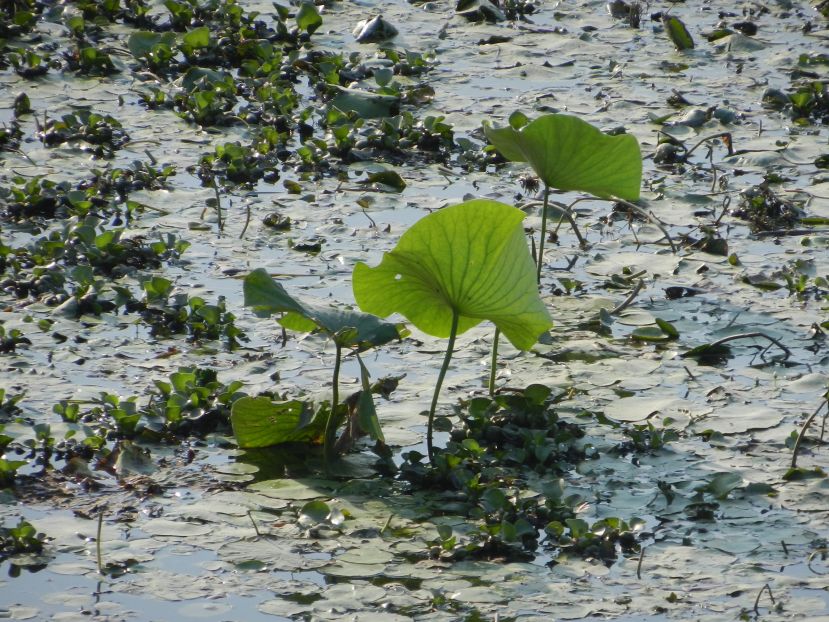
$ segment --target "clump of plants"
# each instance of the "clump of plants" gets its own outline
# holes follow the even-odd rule
[[[350,446],[351,441],[361,434],[365,434],[378,443],[377,451],[385,456],[384,438],[376,412],[369,372],[359,356],[361,352],[401,338],[407,334],[403,327],[369,314],[294,298],[262,268],[248,274],[244,284],[245,305],[251,307],[261,316],[277,315],[282,328],[308,333],[318,332],[330,338],[335,348],[330,401],[313,412],[300,400],[274,400],[267,396],[242,399],[234,405],[232,419],[234,434],[241,448],[265,447],[288,442],[322,443],[326,465],[329,472],[338,453]],[[350,402],[340,400],[339,385],[340,371],[344,353],[351,353],[358,359],[361,372],[361,389]]]
[[[734,215],[749,222],[750,227],[753,232],[768,231],[791,228],[797,225],[802,215],[801,210],[792,203],[776,195],[767,184],[762,184],[748,188],[741,192],[738,207],[732,211]]]
[[[788,113],[795,122],[804,125],[814,123],[829,124],[829,89],[824,81],[815,80],[797,86],[785,93],[776,89],[768,89],[763,96],[763,104],[770,108]]]
[[[38,136],[46,146],[54,146],[66,143],[82,142],[88,145],[85,149],[90,151],[97,157],[108,158],[113,156],[114,152],[126,144],[130,139],[120,122],[110,115],[103,115],[83,109],[73,113],[64,115],[59,119],[49,119],[38,129]]]
[[[110,441],[124,439],[175,440],[190,436],[202,437],[207,434],[218,430],[229,431],[231,408],[234,402],[245,395],[239,391],[244,384],[239,380],[226,384],[218,380],[217,370],[210,368],[181,368],[163,381],[156,381],[148,402],[144,405],[140,404],[137,396],[123,398],[113,394],[103,393],[91,403],[91,407],[83,408],[84,404],[73,401],[62,401],[53,409],[64,421],[83,424],[91,429],[95,438]]]
[[[46,535],[38,532],[32,524],[20,517],[17,525],[6,527],[5,522],[0,525],[0,562],[17,555],[26,554],[39,554],[43,552]]]
[[[183,293],[172,295],[173,284],[170,280],[156,276],[143,281],[142,286],[145,295],[142,301],[132,300],[126,304],[127,310],[139,312],[144,322],[149,325],[151,336],[164,338],[179,334],[187,335],[189,341],[198,342],[206,340],[224,340],[227,349],[232,351],[248,339],[244,332],[235,325],[235,316],[227,310],[225,298],[220,296],[215,304],[208,303],[204,298]]]

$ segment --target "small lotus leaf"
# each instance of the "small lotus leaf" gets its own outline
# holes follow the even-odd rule
[[[459,314],[458,335],[486,320],[491,320],[518,349],[529,349],[541,334],[552,326],[549,313],[538,295],[534,264],[527,248],[521,224],[525,214],[516,208],[495,201],[479,199],[452,206],[426,216],[404,233],[394,250],[385,254],[380,265],[373,269],[361,263],[355,267],[353,278],[354,295],[361,309],[386,316],[397,311],[405,316],[421,330],[431,335],[444,338],[450,335],[454,310]]]
[[[503,156],[511,161],[528,163],[547,186],[561,190],[586,192],[602,198],[617,197],[631,201],[639,199],[642,173],[642,158],[637,138],[629,134],[610,136],[577,117],[560,114],[548,114],[538,118],[518,130],[511,127],[498,128],[484,127],[488,139]]]
[[[375,316],[345,309],[338,309],[320,304],[302,302],[293,297],[262,268],[249,273],[244,282],[244,303],[263,316],[273,313],[286,313],[279,321],[286,328],[300,332],[309,332],[319,329],[333,336],[350,335],[349,343],[341,343],[341,345],[365,349],[384,344],[401,337],[401,329],[395,324],[386,322]],[[342,332],[347,328],[355,328],[356,332]]]
[[[308,412],[308,404],[298,400],[274,402],[266,397],[243,397],[234,402],[231,415],[231,422],[235,438],[239,447],[248,448],[266,447],[289,442],[307,442],[322,437],[326,417],[321,416],[311,417]]]
[[[694,48],[694,42],[692,37],[684,23],[679,18],[672,16],[663,16],[663,23],[669,37],[674,44],[677,50],[681,51]]]

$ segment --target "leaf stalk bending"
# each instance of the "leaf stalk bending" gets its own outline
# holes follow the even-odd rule
[[[448,344],[443,363],[438,376],[429,413],[427,427],[427,451],[430,462],[434,462],[433,437],[433,426],[435,413],[441,388],[452,357],[458,328],[459,318],[459,313],[457,309],[453,308],[452,319]]]

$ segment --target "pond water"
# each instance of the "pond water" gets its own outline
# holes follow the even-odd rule
[[[158,384],[183,368],[214,369],[224,386],[238,380],[246,393],[330,399],[334,345],[322,335],[283,334],[273,320],[257,318],[243,305],[243,276],[264,267],[294,296],[354,306],[350,274],[360,260],[374,266],[412,225],[437,209],[477,196],[514,204],[526,211],[525,229],[537,238],[541,195],[520,185],[528,165],[497,163],[483,151],[482,121],[504,126],[512,112],[574,114],[605,130],[623,128],[642,145],[642,205],[661,227],[597,199],[574,204],[584,249],[565,220],[547,246],[540,290],[556,325],[529,353],[502,342],[496,380],[503,395],[519,395],[530,384],[549,386],[559,419],[582,429],[577,458],[545,471],[529,461],[506,468],[495,478],[514,508],[551,496],[560,477],[576,517],[590,525],[607,518],[638,525],[632,550],[615,541],[605,562],[543,531],[529,556],[507,546],[489,555],[453,555],[445,533],[474,549],[484,541],[482,506],[463,505],[471,489],[421,488],[401,476],[380,475],[370,444],[361,440],[326,477],[318,450],[300,446],[241,451],[226,427],[158,442],[104,433],[103,444],[121,457],[68,463],[57,456],[46,472],[31,458],[0,497],[3,530],[25,520],[46,536],[42,553],[0,554],[0,617],[17,620],[592,620],[828,620],[829,606],[825,559],[829,545],[829,452],[822,436],[829,371],[824,332],[829,326],[829,208],[826,4],[792,1],[628,4],[642,12],[639,27],[611,16],[604,1],[505,2],[500,11],[525,11],[523,19],[471,22],[447,2],[332,2],[318,8],[323,25],[292,40],[297,107],[286,115],[292,125],[278,179],[212,188],[196,174],[201,158],[225,143],[249,144],[260,126],[241,119],[244,88],[234,92],[227,123],[194,123],[170,110],[183,70],[141,66],[130,51],[129,35],[144,29],[107,16],[106,2],[46,3],[19,33],[0,23],[0,130],[20,121],[20,136],[0,143],[0,264],[2,268],[0,388],[20,403],[0,402],[1,433],[11,437],[5,460],[25,459],[42,423],[56,441],[92,432],[60,416],[53,407],[73,400],[83,412],[101,404],[101,393],[160,404]],[[435,94],[402,106],[417,121],[441,116],[454,132],[442,158],[421,149],[369,154],[366,161],[346,162],[324,152],[313,165],[300,161],[300,118],[336,154],[321,86],[338,53],[345,73],[352,53],[370,67],[395,65],[383,48],[424,55],[424,73],[392,76],[404,90],[430,86]],[[72,262],[78,214],[19,214],[29,180],[77,184],[101,171],[133,166],[176,167],[165,183],[130,190],[128,198],[146,206],[126,219],[124,201],[94,207],[104,215],[96,231],[124,226],[124,238],[151,242],[173,236],[190,246],[155,263],[94,270],[91,285]],[[405,467],[408,452],[425,454],[426,411],[446,344],[411,327],[412,336],[361,355],[373,377],[402,376],[399,386],[376,406],[394,467]],[[142,282],[153,275],[170,281],[174,294],[224,301],[249,340],[231,351],[218,339],[189,340],[184,330],[165,336],[136,311],[57,306],[55,292],[77,293],[85,286],[101,301],[118,300],[118,287],[145,301]],[[493,327],[486,322],[459,336],[438,412],[456,423],[459,401],[486,395]],[[130,141],[98,156],[77,125],[67,141],[46,145],[37,135],[48,121],[87,108],[120,121]],[[761,231],[741,217],[742,191],[762,182],[798,216]],[[236,4],[274,28],[278,21],[272,2],[216,2],[221,17],[198,16],[175,36],[226,20]],[[379,14],[400,32],[388,44],[358,44],[351,33],[357,22]],[[762,335],[731,342],[728,355],[710,364],[682,355],[697,346],[748,332]],[[76,69],[79,46],[107,51],[118,71],[105,76]],[[397,171],[407,185],[401,192],[375,192],[360,181],[380,168]],[[679,52],[665,31],[663,16],[682,19],[696,45]],[[666,139],[687,150],[708,137],[683,163],[653,161]],[[341,395],[360,390],[360,365],[347,356],[340,375]],[[62,256],[35,258],[50,232],[71,240]],[[656,318],[677,330],[676,339],[640,340],[634,331],[657,327]],[[791,478],[792,436],[817,409]],[[44,75],[26,74],[26,50],[52,59]],[[150,3],[150,18],[167,24],[177,3]],[[795,97],[780,110],[763,101],[767,88]],[[171,99],[153,110],[142,101],[155,87]],[[25,91],[34,114],[14,114],[15,98]],[[264,224],[276,212],[292,221],[288,231]],[[377,91],[376,72],[348,85]],[[435,433],[435,446],[445,447],[452,437],[445,426]],[[567,205],[580,194],[555,192],[552,200]],[[75,264],[92,265],[96,251],[86,249]],[[29,341],[6,347],[12,329]],[[66,279],[48,290],[44,276]],[[207,65],[215,49],[197,56]],[[98,516],[102,521],[99,574]]]

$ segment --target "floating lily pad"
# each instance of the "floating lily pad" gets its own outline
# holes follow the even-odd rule
[[[275,479],[253,483],[248,489],[269,497],[291,500],[305,500],[329,497],[333,489],[333,482],[328,482],[324,480],[309,480]]]

